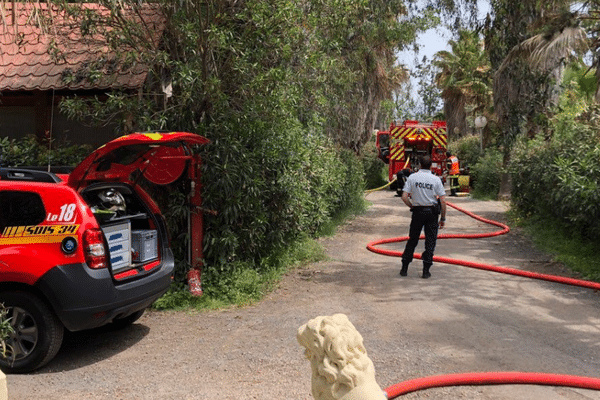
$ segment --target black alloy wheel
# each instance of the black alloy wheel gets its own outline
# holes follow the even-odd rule
[[[64,328],[56,316],[46,303],[33,294],[26,292],[15,291],[0,293],[0,303],[4,304],[8,312],[7,316],[13,329],[6,341],[7,348],[5,354],[0,356],[0,368],[6,373],[18,373],[29,372],[41,367],[51,360],[59,350],[62,343]]]

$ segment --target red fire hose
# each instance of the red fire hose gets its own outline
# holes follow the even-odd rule
[[[488,372],[484,373],[473,373],[453,374],[414,379],[393,385],[385,389],[388,399],[393,399],[399,396],[416,391],[438,387],[476,385],[525,384],[530,385],[558,386],[579,388],[583,389],[600,390],[600,378],[583,377],[568,375],[522,372]]]
[[[575,387],[585,389],[600,390],[600,378],[584,377],[568,375],[519,372],[487,372],[483,373],[473,373],[453,374],[420,378],[399,383],[384,389],[389,400],[411,392],[437,387],[469,385],[529,384],[538,385]],[[505,267],[499,267],[487,264],[449,258],[434,256],[432,261],[464,266],[479,269],[554,282],[593,289],[600,290],[600,283],[546,274],[542,274]],[[457,238],[466,239],[483,238],[497,236],[508,233],[510,228],[506,225],[499,222],[487,219],[470,212],[447,201],[447,205],[472,217],[482,222],[503,228],[494,232],[475,234],[438,234],[439,239]],[[373,252],[389,256],[401,257],[403,252],[383,249],[376,247],[385,244],[401,242],[408,240],[408,236],[378,240],[368,243],[367,249]],[[414,258],[420,259],[421,255],[415,254]]]
[[[458,265],[485,270],[543,280],[600,290],[600,283],[546,274],[537,273],[504,267],[499,267],[487,264],[461,260],[445,257],[434,256],[432,261]],[[510,229],[508,226],[499,222],[487,219],[470,212],[451,203],[447,202],[447,205],[472,217],[482,222],[501,227],[502,229],[494,232],[474,234],[442,234],[438,235],[439,239],[457,238],[464,239],[468,239],[483,238],[497,236],[508,233]],[[374,241],[367,244],[367,249],[373,252],[385,255],[398,257],[402,257],[402,252],[377,248],[379,245],[407,241],[409,236],[404,237],[391,238]],[[414,254],[414,258],[419,259],[422,257],[418,254]],[[425,237],[421,235],[421,240]]]

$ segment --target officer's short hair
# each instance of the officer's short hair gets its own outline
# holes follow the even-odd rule
[[[431,157],[427,155],[423,156],[422,156],[420,160],[420,164],[421,168],[428,169],[430,169],[432,162]]]
[[[451,152],[447,151],[446,154],[447,157],[450,157],[451,156]]]

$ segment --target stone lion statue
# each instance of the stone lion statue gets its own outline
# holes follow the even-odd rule
[[[368,356],[363,344],[363,338],[344,314],[336,314],[332,316],[320,316],[313,319],[298,329],[297,340],[304,347],[306,358],[311,362],[312,376],[312,394],[315,400],[385,400],[387,397],[376,382],[374,365]]]

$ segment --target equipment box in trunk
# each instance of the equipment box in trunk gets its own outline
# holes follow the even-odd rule
[[[146,262],[158,258],[157,235],[157,230],[134,230],[131,232],[132,238],[132,242],[133,262]]]
[[[131,232],[130,221],[127,221],[103,226],[102,230],[106,238],[108,246],[110,262],[111,263],[113,272],[117,272],[130,266],[131,262]]]

